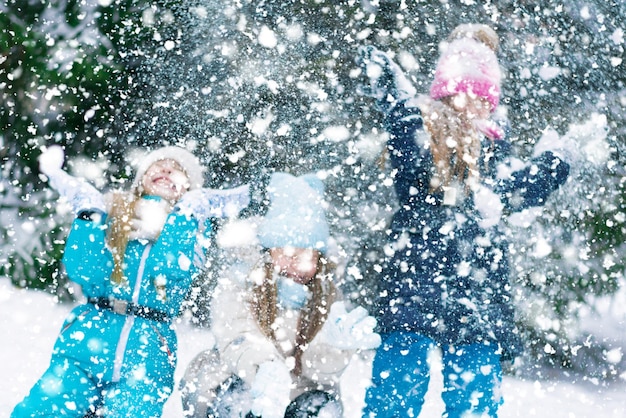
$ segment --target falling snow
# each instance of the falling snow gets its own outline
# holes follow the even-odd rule
[[[44,269],[58,259],[71,217],[69,205],[45,187],[33,161],[42,146],[58,142],[68,150],[67,171],[103,189],[126,185],[134,169],[128,164],[141,149],[165,142],[185,145],[203,159],[211,187],[233,186],[263,178],[270,170],[321,171],[327,186],[328,207],[338,254],[345,258],[345,288],[357,304],[372,302],[367,288],[381,268],[380,259],[389,248],[381,246],[388,220],[394,210],[393,174],[384,163],[383,149],[387,136],[371,104],[358,93],[363,75],[353,62],[358,45],[375,44],[392,54],[420,93],[428,88],[440,41],[450,26],[462,21],[481,20],[493,24],[501,35],[499,58],[504,71],[505,115],[516,156],[512,169],[520,169],[535,149],[551,149],[574,162],[569,181],[541,208],[530,209],[503,219],[503,210],[488,190],[477,190],[475,201],[485,227],[502,221],[511,241],[512,295],[532,349],[504,379],[502,417],[621,417],[625,409],[626,347],[625,209],[626,166],[624,109],[626,101],[624,58],[626,11],[623,1],[600,0],[479,2],[472,0],[420,2],[370,0],[269,2],[245,0],[197,0],[187,9],[170,10],[159,1],[120,22],[114,38],[99,33],[97,6],[121,11],[117,0],[82,2],[80,12],[58,17],[63,10],[51,5],[30,22],[26,12],[15,13],[9,43],[21,27],[26,40],[0,56],[0,101],[2,108],[0,195],[0,333],[6,336],[2,349],[0,416],[6,416],[46,367],[58,329],[74,302],[58,304],[50,292],[17,289],[31,280],[61,281],[63,272]],[[193,356],[213,344],[209,331],[191,325],[188,311],[178,322],[180,355],[177,379]],[[347,417],[358,417],[371,357],[357,357],[346,376]],[[255,239],[248,229],[233,225],[231,232],[220,235],[219,247],[235,246]],[[443,406],[435,390],[429,392],[424,416],[438,416]],[[166,417],[180,417],[180,395],[176,391],[166,406]],[[158,212],[149,219],[156,232],[164,220]],[[0,12],[13,11],[15,1],[0,5]],[[176,261],[186,270],[192,262],[183,256]],[[33,44],[39,48],[29,62],[28,51]],[[121,76],[124,65],[133,69],[130,77]],[[569,368],[560,367],[562,358],[572,362]]]

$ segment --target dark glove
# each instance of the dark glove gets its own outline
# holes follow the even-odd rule
[[[397,102],[409,99],[415,97],[417,93],[415,88],[405,75],[401,68],[385,53],[372,46],[363,46],[358,49],[357,63],[361,68],[367,79],[368,84],[361,86],[359,90],[360,94],[374,98],[380,111],[387,115]]]

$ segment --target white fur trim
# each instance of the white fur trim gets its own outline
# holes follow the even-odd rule
[[[136,167],[136,174],[133,183],[133,188],[138,187],[143,176],[148,168],[154,163],[161,160],[168,159],[174,160],[181,165],[189,178],[190,186],[190,190],[201,188],[204,183],[204,179],[203,175],[204,169],[200,164],[198,159],[195,155],[183,148],[176,146],[166,146],[142,155],[134,159],[133,162]]]

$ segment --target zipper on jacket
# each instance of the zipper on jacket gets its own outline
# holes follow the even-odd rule
[[[121,369],[123,364],[124,356],[130,334],[135,320],[135,316],[127,315],[118,341],[115,355],[112,379],[113,382],[118,382],[121,377]],[[141,283],[145,266],[152,244],[148,244],[144,249],[140,262],[133,290],[132,299],[133,303],[138,304],[138,301],[141,288]]]

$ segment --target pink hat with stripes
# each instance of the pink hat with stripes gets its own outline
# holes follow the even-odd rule
[[[494,31],[486,25],[476,24],[465,24],[457,27],[451,34],[447,41],[442,46],[442,52],[436,68],[434,80],[431,86],[430,95],[432,99],[439,99],[461,93],[473,94],[485,98],[492,106],[492,111],[497,107],[501,93],[500,84],[502,76],[495,52],[498,47],[498,38]]]

